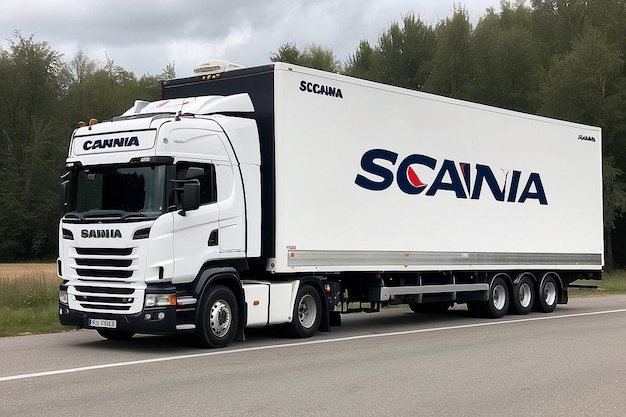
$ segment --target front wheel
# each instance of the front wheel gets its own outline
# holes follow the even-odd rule
[[[320,296],[314,288],[308,285],[304,285],[299,288],[294,306],[292,320],[287,326],[287,328],[291,336],[297,338],[307,338],[313,336],[318,330],[321,320],[321,305]]]
[[[218,285],[207,289],[205,294],[202,299],[197,320],[195,337],[199,345],[206,348],[215,348],[227,346],[233,339],[236,333],[239,321],[238,312],[237,301],[232,291],[228,288],[224,286]]]

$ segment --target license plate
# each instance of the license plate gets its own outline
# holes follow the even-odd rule
[[[116,320],[96,319],[88,319],[88,326],[92,327],[101,328],[108,328],[115,329],[117,325]]]

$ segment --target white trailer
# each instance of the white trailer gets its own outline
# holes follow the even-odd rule
[[[202,66],[202,75],[163,82],[163,100],[151,103],[139,101],[123,115],[108,122],[81,127],[74,132],[67,161],[68,177],[62,188],[66,211],[60,226],[60,319],[63,324],[94,328],[107,338],[131,337],[134,333],[194,332],[203,347],[225,346],[234,338],[243,339],[244,328],[283,325],[296,337],[307,337],[336,323],[341,312],[378,310],[383,305],[406,303],[416,312],[448,309],[453,303],[466,303],[472,312],[498,318],[509,312],[526,315],[534,308],[548,313],[567,300],[568,286],[577,279],[599,279],[603,264],[601,129],[504,110],[281,63],[223,71],[226,63],[215,61]]]

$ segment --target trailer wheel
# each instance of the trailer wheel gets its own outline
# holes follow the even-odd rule
[[[205,294],[202,298],[197,321],[195,337],[199,345],[206,348],[215,348],[227,346],[233,339],[236,333],[239,321],[237,303],[235,296],[229,288],[219,285],[207,289]]]
[[[288,323],[287,328],[291,336],[295,338],[307,338],[313,336],[318,330],[321,320],[321,303],[319,295],[315,289],[307,284],[299,288],[294,306],[292,322]]]
[[[556,307],[558,300],[558,285],[555,278],[551,274],[546,274],[542,279],[538,287],[537,308],[540,312],[549,313],[554,311]]]
[[[132,338],[135,334],[135,332],[131,332],[109,329],[97,329],[98,334],[102,337],[108,340],[128,340]]]
[[[515,314],[526,315],[532,310],[535,298],[535,290],[533,281],[527,273],[521,277],[513,286],[513,293],[511,299],[513,310]]]
[[[496,276],[492,281],[489,290],[489,298],[485,306],[484,313],[491,318],[501,318],[508,312],[510,293],[506,280],[501,276]]]

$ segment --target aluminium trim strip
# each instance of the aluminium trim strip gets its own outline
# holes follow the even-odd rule
[[[602,266],[602,254],[598,253],[520,253],[498,252],[428,252],[414,251],[410,252],[398,251],[339,251],[289,250],[288,255],[287,267],[305,267],[374,266],[425,266],[440,265],[463,266],[499,265],[503,266],[518,265],[539,265]]]

